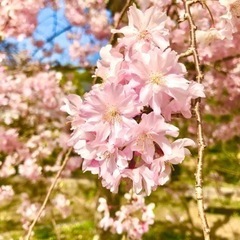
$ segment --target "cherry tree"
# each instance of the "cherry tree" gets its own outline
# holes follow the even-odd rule
[[[198,0],[126,1],[122,4],[99,0],[77,1],[26,1],[4,0],[0,2],[0,35],[1,39],[0,58],[0,106],[2,113],[0,117],[0,176],[6,181],[0,188],[0,198],[3,202],[11,200],[14,196],[15,188],[7,180],[14,176],[20,176],[35,185],[45,180],[44,188],[46,196],[43,202],[31,201],[30,194],[22,193],[22,202],[17,211],[21,216],[22,225],[26,232],[26,239],[30,239],[35,225],[39,219],[43,220],[48,214],[48,207],[55,208],[65,218],[71,214],[71,202],[63,193],[58,193],[49,201],[52,192],[60,178],[68,177],[79,169],[97,176],[103,187],[116,194],[125,186],[125,202],[120,209],[112,213],[110,199],[100,198],[98,210],[103,214],[99,224],[100,228],[119,234],[123,234],[130,239],[140,239],[154,222],[153,203],[146,206],[144,197],[151,195],[153,191],[171,181],[172,169],[190,155],[190,148],[198,148],[198,158],[196,166],[196,194],[198,210],[205,240],[210,239],[210,231],[204,210],[203,185],[203,173],[204,149],[206,144],[211,145],[220,140],[227,141],[238,136],[239,132],[239,53],[236,47],[240,37],[239,32],[240,2],[236,0],[210,2],[205,0]],[[35,32],[39,25],[38,14],[46,8],[51,8],[56,26],[64,21],[68,24],[45,39],[37,38]],[[19,48],[7,52],[7,46],[12,46],[11,37],[20,41],[30,40],[34,52],[28,52]],[[67,51],[70,63],[65,66],[50,60],[55,53],[60,58]],[[181,122],[189,122],[194,119],[195,125],[188,124],[188,133],[179,135],[182,125],[175,122],[176,117]],[[58,36],[65,35],[68,42],[67,47],[56,41]],[[88,81],[84,86],[84,80],[72,76],[88,76]],[[203,121],[210,115],[220,121]],[[100,57],[96,64],[92,59],[99,52]],[[221,121],[221,119],[231,114],[231,121]],[[63,13],[60,20],[56,17],[58,12]],[[41,51],[42,55],[39,59],[35,56]],[[66,117],[70,127],[66,127]],[[143,211],[139,219],[139,211]]]

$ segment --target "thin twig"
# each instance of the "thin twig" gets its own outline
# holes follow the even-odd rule
[[[132,2],[134,0],[128,0],[124,6],[121,12],[120,13],[119,17],[115,24],[114,25],[114,29],[117,29],[119,26],[128,8]],[[115,34],[112,34],[110,39],[109,41],[111,45],[113,43]]]
[[[179,59],[185,57],[191,56],[193,53],[192,49],[190,48],[185,51],[186,52],[181,53],[178,55]]]
[[[202,174],[203,164],[203,157],[205,145],[203,134],[202,119],[200,107],[201,105],[201,98],[198,98],[195,103],[195,108],[194,108],[196,115],[198,130],[198,157],[197,168],[195,177],[196,179],[196,183],[195,188],[199,215],[205,240],[210,240],[210,230],[204,210],[203,188],[202,186],[203,178]],[[197,28],[193,20],[190,9],[191,5],[195,3],[200,3],[201,5],[201,0],[183,0],[184,5],[185,9],[185,18],[188,22],[190,27],[190,48],[192,52],[193,57],[197,74],[197,82],[202,83],[204,77],[201,71],[200,66],[200,62],[197,49],[196,38],[196,32]]]
[[[59,170],[56,175],[47,193],[43,203],[36,216],[29,228],[25,240],[30,240],[31,238],[32,232],[35,225],[39,219],[46,206],[46,205],[53,190],[54,189],[57,182],[68,161],[70,153],[71,153],[72,149],[71,147],[66,154],[60,169]]]
[[[212,27],[214,27],[215,22],[214,24],[214,19],[210,9],[206,3],[206,1],[205,0],[201,0],[200,3],[204,8],[205,6],[211,18],[212,24],[211,23]]]
[[[59,36],[72,28],[72,27],[73,26],[69,25],[59,31],[55,33],[46,39],[45,43],[44,44],[45,46],[48,42],[49,43]],[[40,48],[38,48],[32,53],[32,57],[34,57],[40,50]]]
[[[229,56],[225,57],[215,61],[214,65],[216,65],[226,61],[229,61],[236,58],[240,58],[240,54],[235,54],[237,55]]]

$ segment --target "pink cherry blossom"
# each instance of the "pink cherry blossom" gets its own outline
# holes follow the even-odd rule
[[[23,176],[32,180],[32,181],[36,181],[41,175],[42,167],[40,167],[37,163],[36,165],[36,160],[32,159],[26,159],[23,164],[22,163],[19,167],[19,174]]]
[[[150,105],[153,109],[155,113],[160,114],[163,107],[166,103],[172,101],[172,99],[180,104],[185,104],[186,98],[186,92],[189,86],[189,81],[184,78],[184,74],[186,73],[185,67],[181,64],[177,62],[177,54],[169,49],[164,52],[156,47],[155,49],[151,50],[146,54],[137,55],[137,60],[133,63],[134,67],[133,71],[138,75],[141,82],[140,88],[140,99],[145,106]]]
[[[152,7],[148,9],[143,12],[136,7],[136,5],[132,5],[129,9],[128,13],[129,25],[122,28],[118,30],[112,30],[112,32],[117,33],[123,33],[126,38],[127,44],[133,44],[139,41],[144,41],[149,42],[157,46],[163,50],[169,46],[168,37],[168,31],[164,27],[167,16],[163,13],[159,13],[159,9]]]
[[[185,139],[173,142],[168,137],[178,137],[178,128],[166,122],[171,120],[172,113],[182,113],[184,117],[191,117],[191,100],[196,98],[205,96],[202,85],[185,79],[186,70],[183,64],[179,63],[177,53],[169,49],[165,50],[150,41],[154,38],[157,31],[167,44],[167,32],[164,27],[165,15],[157,16],[154,7],[142,12],[134,6],[129,9],[129,26],[116,31],[125,35],[115,47],[108,45],[100,51],[101,60],[97,63],[96,76],[100,76],[103,80],[103,84],[95,84],[89,92],[84,95],[83,99],[71,94],[68,99],[64,99],[65,105],[61,108],[68,113],[73,132],[68,143],[83,160],[82,165],[83,171],[89,171],[93,174],[97,174],[101,179],[103,186],[114,192],[118,192],[120,182],[127,179],[131,180],[133,190],[137,193],[142,192],[149,195],[153,189],[169,180],[171,172],[170,165],[180,163],[188,153],[185,147],[193,145],[190,139]],[[146,39],[139,38],[138,34],[146,30],[150,32],[146,33],[153,37]]]
[[[52,199],[52,204],[53,202],[54,206],[59,212],[63,217],[63,218],[67,218],[71,213],[70,204],[70,200],[66,198],[66,196],[62,194],[57,194],[53,200]]]
[[[141,121],[133,130],[133,141],[130,145],[131,150],[140,153],[142,160],[149,164],[151,164],[153,160],[155,152],[155,146],[159,147],[164,154],[171,153],[170,143],[165,136],[167,135],[176,136],[178,135],[178,128],[172,125],[165,123],[164,119],[161,115],[156,115],[152,112],[148,114],[143,114]]]
[[[2,0],[0,3],[0,36],[7,37],[23,37],[31,35],[37,24],[37,15],[40,9],[44,7],[44,1],[40,0],[36,2],[33,0],[26,0],[22,1],[16,0]],[[18,23],[21,22],[21,24]]]
[[[101,213],[102,217],[99,223],[100,228],[106,231],[108,228],[111,232],[119,234],[126,234],[129,239],[135,240],[142,239],[142,235],[149,230],[149,226],[153,224],[154,222],[155,215],[153,211],[155,204],[153,203],[146,205],[144,197],[141,195],[137,195],[131,191],[125,194],[124,197],[127,204],[123,204],[119,210],[114,212],[116,216],[110,217],[109,205],[108,207],[107,202],[105,198],[99,198],[99,205],[97,210]]]

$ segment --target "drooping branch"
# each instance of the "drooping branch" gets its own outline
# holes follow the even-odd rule
[[[202,120],[201,111],[201,100],[202,99],[198,98],[195,103],[194,109],[195,111],[197,123],[198,131],[198,157],[197,168],[195,177],[196,179],[196,183],[195,187],[198,209],[199,217],[200,217],[205,240],[210,240],[210,230],[204,210],[203,185],[202,187],[203,177],[202,171],[203,169],[203,159],[205,144],[203,134]],[[200,66],[200,62],[197,49],[196,38],[196,32],[197,28],[193,20],[191,13],[190,7],[195,3],[203,3],[199,0],[183,0],[184,5],[185,9],[185,18],[188,22],[190,29],[190,47],[188,51],[188,55],[190,52],[194,59],[195,69],[197,74],[196,79],[198,83],[202,83],[204,77],[201,70]]]
[[[30,240],[32,235],[33,229],[35,225],[41,216],[46,206],[51,194],[54,189],[59,178],[67,163],[69,158],[70,153],[71,155],[72,148],[70,148],[67,152],[61,166],[56,175],[48,191],[40,209],[39,210],[35,218],[31,224],[28,230],[27,235],[26,234],[25,240]]]
[[[117,29],[119,26],[125,14],[128,9],[128,8],[131,4],[133,0],[127,0],[126,4],[124,5],[123,9],[122,9],[118,19],[114,25],[114,29]],[[111,45],[113,43],[115,34],[112,34],[110,39],[109,41]]]

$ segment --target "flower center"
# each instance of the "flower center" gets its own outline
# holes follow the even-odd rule
[[[108,151],[106,151],[100,156],[100,160],[106,160],[110,159],[111,155]]]
[[[139,39],[149,40],[147,39],[149,39],[149,35],[150,35],[148,31],[149,30],[144,30],[140,32],[139,35]]]
[[[107,110],[105,114],[104,115],[104,120],[110,123],[113,123],[117,121],[118,122],[120,122],[121,118],[120,119],[120,115],[115,106],[110,106]]]
[[[139,137],[138,135],[137,142],[137,146],[139,147],[140,151],[144,152],[146,149],[145,150],[146,146],[146,145],[153,144],[151,135],[147,134],[148,133],[145,133],[141,134]]]
[[[161,85],[165,83],[165,81],[163,75],[164,74],[158,73],[152,73],[150,76],[150,81],[152,84]]]

